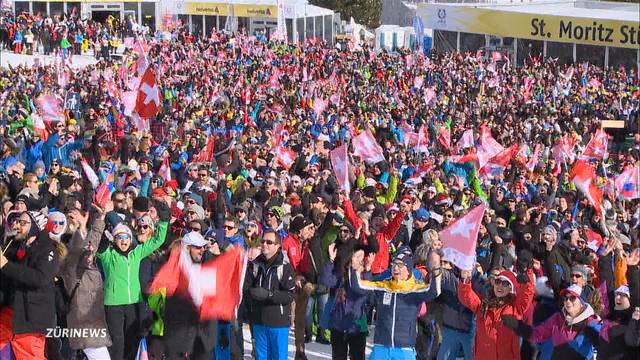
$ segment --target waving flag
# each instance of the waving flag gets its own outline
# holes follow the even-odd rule
[[[593,159],[601,160],[607,156],[608,138],[608,134],[604,131],[602,129],[598,129],[595,134],[590,140],[581,156],[578,158],[586,160]]]
[[[367,129],[352,139],[352,142],[354,151],[354,155],[360,156],[363,160],[370,164],[374,164],[384,160],[383,150],[380,146],[376,141],[373,135],[369,129]]]
[[[473,148],[475,144],[473,133],[473,129],[468,129],[466,130],[465,130],[461,137],[458,141],[455,148],[455,152],[457,153],[461,150],[467,148]]]
[[[480,171],[480,175],[492,179],[499,177],[503,173],[505,169],[509,164],[511,160],[514,156],[518,149],[518,145],[514,144],[489,160],[489,161]]]
[[[202,263],[193,263],[186,247],[179,246],[175,248],[171,253],[168,261],[160,269],[150,285],[150,294],[166,289],[166,297],[177,296],[191,300],[199,313],[200,320],[219,319],[233,322],[237,316],[237,310],[241,300],[242,289],[246,267],[246,257],[243,250],[239,247],[235,247],[213,260]]]
[[[639,184],[640,180],[640,168],[638,165],[633,167],[629,167],[618,176],[616,177],[615,181],[615,185],[620,197],[626,200],[631,200],[635,199],[640,198],[640,188]]]
[[[93,169],[87,162],[84,156],[81,160],[81,164],[83,171],[84,171],[87,178],[91,184],[94,190],[98,188],[100,185],[99,179],[97,175]]]
[[[595,209],[600,214],[602,207],[603,193],[595,184],[596,177],[594,168],[588,163],[582,160],[577,160],[570,173],[570,178],[574,183],[577,189],[585,195],[589,202]]]
[[[171,170],[169,161],[169,157],[168,156],[163,159],[162,165],[159,167],[158,174],[159,175],[165,180],[165,183],[171,180]]]
[[[476,248],[478,233],[486,205],[483,203],[456,220],[446,228],[440,231],[439,235],[443,242],[443,247],[444,259],[451,262],[459,268],[463,270],[473,270],[475,263]]]
[[[343,144],[330,152],[331,163],[339,185],[342,191],[343,189],[348,195],[351,190],[349,179],[349,174],[348,170],[349,164],[347,144]]]
[[[424,97],[426,105],[428,105],[436,98],[436,94],[433,88],[428,88],[426,91],[425,97]]]
[[[51,94],[46,94],[38,97],[35,101],[35,105],[38,112],[41,118],[45,123],[56,122],[65,120],[65,116],[63,111],[61,107],[61,103],[55,95]]]
[[[144,73],[140,82],[137,95],[136,104],[136,111],[141,118],[152,118],[156,116],[162,106],[162,97],[153,72],[149,66]]]
[[[113,164],[110,169],[106,172],[104,181],[100,185],[96,190],[95,197],[95,201],[99,206],[104,207],[105,204],[111,196],[111,194],[115,191],[115,187],[114,183],[116,168]]]
[[[443,124],[437,127],[438,141],[448,150],[451,146],[451,132],[449,128]]]
[[[276,150],[276,154],[275,159],[276,163],[282,167],[287,170],[292,166],[295,161],[297,154],[292,149],[279,146]]]
[[[541,148],[540,144],[536,144],[534,151],[532,155],[529,159],[526,165],[527,169],[531,172],[533,172],[535,168],[536,165],[538,164]]]
[[[215,137],[211,135],[208,139],[206,146],[193,158],[193,162],[197,163],[198,162],[211,162],[213,158],[214,149],[215,143]]]

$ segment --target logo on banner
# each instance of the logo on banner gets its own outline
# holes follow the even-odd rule
[[[438,9],[437,15],[438,17],[438,23],[443,25],[446,26],[446,10],[444,9]]]

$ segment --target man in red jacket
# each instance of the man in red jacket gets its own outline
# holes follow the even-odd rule
[[[291,219],[290,223],[288,236],[282,241],[282,250],[286,254],[293,269],[296,275],[295,279],[296,293],[294,312],[295,337],[296,353],[295,360],[302,360],[306,359],[305,352],[305,318],[308,299],[313,290],[313,284],[305,282],[300,270],[300,265],[302,257],[304,242],[311,240],[315,233],[315,226],[313,222],[302,215],[297,215]]]
[[[371,232],[375,234],[375,237],[379,247],[372,265],[372,274],[377,275],[383,272],[388,268],[389,262],[389,246],[399,229],[405,216],[411,210],[411,200],[404,197],[400,203],[400,210],[390,222],[387,222],[384,211],[378,211],[382,209],[376,209],[372,215],[371,220]]]

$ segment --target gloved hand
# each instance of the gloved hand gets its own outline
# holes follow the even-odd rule
[[[168,207],[167,204],[161,201],[154,201],[154,206],[156,209],[157,214],[160,221],[164,221],[169,222],[171,219],[171,208]]]
[[[502,317],[501,317],[503,325],[514,330],[518,328],[519,322],[514,316],[510,315],[502,315]]]
[[[258,301],[262,301],[267,299],[274,295],[274,294],[266,289],[259,287],[255,287],[257,288],[251,288],[250,290],[250,294],[253,299]]]
[[[229,345],[229,337],[227,331],[224,329],[223,328],[220,332],[218,341],[219,341],[220,348],[223,350],[227,348]]]

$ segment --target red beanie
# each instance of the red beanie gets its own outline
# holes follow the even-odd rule
[[[503,270],[496,278],[504,281],[508,281],[511,285],[511,293],[516,294],[516,287],[518,284],[516,276],[513,272],[507,270]]]

